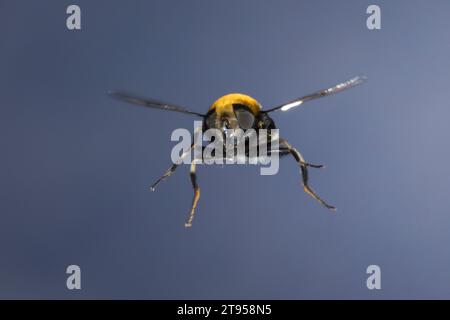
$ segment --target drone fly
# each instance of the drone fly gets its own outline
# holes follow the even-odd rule
[[[214,129],[220,130],[225,136],[228,130],[240,129],[244,130],[255,129],[253,130],[265,129],[267,130],[276,129],[275,123],[270,116],[271,112],[282,111],[286,111],[299,106],[308,101],[341,92],[362,83],[366,78],[362,76],[357,76],[349,80],[336,85],[293,100],[275,107],[264,110],[259,102],[253,98],[245,94],[235,93],[228,94],[218,99],[211,105],[206,113],[199,113],[183,107],[154,100],[141,98],[122,92],[110,92],[111,96],[126,102],[152,108],[180,112],[201,118],[203,122],[203,130]],[[328,209],[335,210],[336,208],[326,202],[313,191],[309,185],[308,172],[308,167],[315,168],[320,168],[324,165],[308,163],[303,157],[302,154],[285,139],[280,137],[277,151],[280,156],[287,155],[291,155],[299,165],[301,172],[303,187],[304,191]],[[194,192],[193,199],[188,218],[184,227],[191,227],[197,205],[200,195],[200,188],[197,182],[196,169],[196,163],[194,160],[190,167],[190,178]],[[177,162],[172,165],[164,174],[157,179],[155,183],[151,186],[151,190],[155,190],[157,184],[172,174],[181,163]],[[194,142],[192,142],[191,148],[195,147]],[[184,153],[181,157],[186,156]]]

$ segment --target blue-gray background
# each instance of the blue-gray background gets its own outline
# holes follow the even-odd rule
[[[366,7],[374,1],[75,1],[82,9],[82,31],[68,31],[65,26],[67,1],[0,1],[0,147],[0,298],[238,298],[450,298],[450,149],[448,145],[450,109],[450,25],[448,1],[376,1],[382,8],[382,30],[372,32],[366,28]],[[302,192],[297,164],[290,158],[282,159],[279,175],[261,177],[256,166],[199,167],[198,172],[202,195],[192,230],[183,227],[193,195],[186,167],[182,167],[154,193],[148,191],[149,184],[169,166],[172,129],[193,126],[190,116],[131,106],[108,98],[105,93],[111,89],[123,89],[190,107],[199,112],[205,111],[211,102],[227,92],[243,92],[256,97],[266,108],[349,78],[357,73],[369,76],[368,83],[341,94],[312,102],[299,109],[274,115],[283,136],[300,149],[309,161],[327,164],[327,169],[311,171],[311,183],[318,193],[339,209],[334,216]],[[65,267],[75,263],[82,268],[82,291],[67,291]],[[366,268],[373,263],[382,269],[382,291],[366,289]]]

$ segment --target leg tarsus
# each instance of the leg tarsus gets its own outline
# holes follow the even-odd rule
[[[308,167],[317,168],[321,168],[321,169],[325,168],[325,165],[319,164],[313,164],[305,162],[301,162],[301,164],[306,166]]]
[[[150,188],[150,191],[154,191],[156,190],[156,186],[162,181],[166,179],[167,177],[171,176],[174,171],[175,171],[178,166],[178,164],[173,164],[167,171],[152,184]]]
[[[308,171],[307,167],[320,168],[324,166],[310,164],[306,162],[299,151],[290,145],[287,141],[283,139],[281,143],[283,144],[285,148],[286,148],[299,164],[301,168],[303,187],[305,192],[327,208],[333,210],[337,209],[333,206],[328,204],[316,194],[308,184]]]
[[[175,163],[161,176],[151,185],[150,189],[151,191],[155,191],[156,187],[160,182],[164,180],[168,177],[170,177],[177,168],[183,161],[186,156],[190,155],[191,151],[194,146],[194,144],[192,144],[190,148],[183,153],[176,163]]]
[[[303,187],[305,193],[306,193],[315,199],[324,206],[329,209],[335,211],[336,209],[337,208],[327,203],[322,199],[313,191],[309,185],[307,180],[308,176],[306,170],[307,170],[303,165],[302,167]],[[306,176],[306,180],[305,178]]]
[[[191,209],[188,220],[186,221],[185,226],[186,227],[192,227],[192,225],[193,219],[195,215],[195,211],[198,201],[200,197],[200,188],[196,188],[195,190],[194,188],[194,196]]]
[[[185,224],[185,227],[192,227],[192,223],[195,215],[195,211],[200,197],[200,189],[197,183],[196,174],[196,164],[194,160],[191,165],[190,173],[190,177],[192,185],[194,190],[194,194],[191,208],[188,219],[187,220]]]
[[[320,203],[327,208],[332,210],[336,210],[335,206],[330,205],[327,203],[322,199],[313,191],[309,185],[308,180],[308,175],[307,166],[300,164],[305,161],[299,151],[294,148],[291,148],[291,152],[296,159],[298,158],[301,160],[299,161],[301,168],[303,185],[304,189],[305,192],[315,199]]]

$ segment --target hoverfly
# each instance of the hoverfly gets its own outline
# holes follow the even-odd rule
[[[286,111],[299,106],[305,102],[347,90],[363,82],[366,78],[362,76],[357,76],[349,80],[338,84],[334,86],[293,100],[267,110],[263,110],[259,102],[248,95],[236,93],[228,94],[220,98],[213,103],[206,114],[199,113],[180,106],[175,105],[149,99],[140,98],[123,92],[110,92],[111,96],[120,100],[130,103],[152,108],[179,112],[189,114],[203,119],[203,130],[211,129],[217,129],[224,133],[229,129],[240,129],[244,130],[251,129],[275,129],[276,127],[269,114],[276,111]],[[335,210],[336,208],[326,202],[321,198],[311,189],[308,179],[308,167],[315,168],[322,168],[323,165],[310,163],[306,162],[301,153],[285,139],[280,137],[278,154],[281,156],[286,155],[291,155],[296,161],[300,167],[304,191],[328,209]],[[195,211],[200,195],[200,188],[197,182],[196,169],[196,162],[192,161],[190,169],[190,178],[194,192],[193,200],[188,218],[185,227],[191,227],[194,217]],[[181,162],[173,164],[163,175],[159,177],[151,187],[152,192],[156,189],[157,184],[173,174]],[[192,141],[191,149],[195,146]],[[187,156],[185,152],[181,157]]]

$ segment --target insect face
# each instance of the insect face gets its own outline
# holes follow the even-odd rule
[[[249,96],[242,94],[229,94],[220,98],[212,104],[204,120],[204,129],[214,128],[223,131],[230,129],[237,129],[239,128],[245,130],[255,127],[257,117],[260,112],[261,108],[260,104],[254,99]]]
[[[250,96],[242,94],[230,94],[222,97],[212,104],[208,112],[204,117],[203,128],[204,132],[209,129],[215,129],[220,131],[222,140],[221,141],[224,145],[224,150],[237,149],[239,144],[242,143],[245,145],[245,154],[248,155],[250,150],[249,137],[256,134],[256,139],[258,139],[260,129],[274,129],[275,126],[272,120],[266,113],[262,112],[260,104]],[[270,142],[270,131],[268,137]],[[247,134],[244,136],[240,135],[243,133]],[[239,129],[240,132],[235,131]]]

